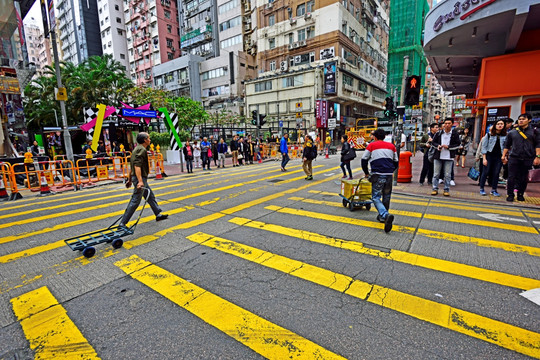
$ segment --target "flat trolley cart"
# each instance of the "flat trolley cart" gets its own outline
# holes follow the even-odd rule
[[[113,248],[117,249],[122,247],[123,243],[122,237],[128,236],[133,234],[143,212],[144,208],[146,205],[146,199],[136,221],[131,227],[115,225],[122,219],[122,216],[107,228],[93,232],[81,235],[64,240],[67,245],[74,251],[82,251],[83,256],[90,258],[94,256],[96,251],[94,246],[103,243],[111,243]]]
[[[341,193],[339,194],[342,199],[342,203],[344,207],[348,207],[350,211],[354,211],[356,208],[360,208],[365,207],[368,212],[371,208],[372,201],[371,199],[372,185],[366,178],[362,178],[358,180],[349,180],[341,179]]]

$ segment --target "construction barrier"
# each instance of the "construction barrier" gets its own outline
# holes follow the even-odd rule
[[[126,176],[125,166],[126,162],[126,158],[116,157],[100,157],[102,158],[82,159],[77,160],[76,165],[77,183],[80,185],[91,185],[97,182],[105,180],[123,181]]]

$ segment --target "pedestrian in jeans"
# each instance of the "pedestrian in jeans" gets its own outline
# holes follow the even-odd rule
[[[149,166],[147,148],[150,144],[150,138],[147,132],[142,132],[138,134],[136,139],[138,144],[133,151],[130,159],[131,165],[131,172],[130,177],[126,183],[126,188],[130,188],[133,183],[134,191],[130,201],[120,222],[119,226],[124,228],[141,202],[143,194],[147,194],[145,197],[156,217],[156,221],[160,221],[168,218],[168,214],[162,214],[162,210],[157,203],[153,192],[150,188],[147,181],[149,170]]]
[[[366,178],[369,178],[372,183],[372,200],[378,212],[377,220],[384,223],[384,231],[387,233],[392,230],[394,215],[389,213],[393,179],[393,174],[399,163],[396,148],[393,144],[384,141],[386,134],[385,130],[378,129],[371,133],[375,140],[367,146],[361,161],[362,167]],[[371,174],[368,168],[368,164],[371,169]]]
[[[225,142],[223,138],[220,138],[220,141],[217,146],[218,159],[218,163],[217,167],[220,168],[220,166],[225,169],[225,162],[226,154],[228,150],[227,144]],[[218,164],[222,163],[221,164],[221,165]]]
[[[232,161],[233,167],[239,166],[238,161],[238,137],[236,134],[231,141],[230,144],[230,148],[232,156]]]
[[[434,170],[434,166],[433,162],[430,162],[428,158],[428,153],[431,146],[431,142],[435,134],[438,132],[439,128],[438,123],[432,123],[428,134],[424,134],[420,141],[420,147],[422,150],[424,155],[423,158],[423,166],[421,172],[419,181],[420,185],[424,185],[425,180],[427,176],[428,184],[432,185],[432,181]]]
[[[445,119],[442,130],[436,133],[432,141],[432,146],[436,147],[434,158],[434,176],[432,181],[433,187],[431,195],[436,196],[438,193],[439,177],[442,169],[444,176],[444,196],[450,196],[449,189],[450,189],[451,175],[453,165],[456,151],[460,146],[460,140],[458,132],[454,129],[452,129],[453,121],[450,117],[450,119]]]
[[[530,125],[532,117],[529,113],[523,113],[518,118],[518,127],[508,133],[502,156],[503,163],[508,163],[507,198],[506,200],[510,202],[514,201],[514,189],[517,189],[517,201],[525,201],[524,196],[528,181],[528,172],[532,165],[536,166],[540,165],[540,131],[533,129]]]
[[[353,179],[351,167],[350,163],[353,158],[349,154],[351,147],[348,141],[348,139],[347,135],[342,135],[341,140],[342,144],[341,155],[341,162],[340,166],[342,170],[343,174],[342,178],[346,178],[347,177],[346,168],[349,174],[349,180]]]
[[[211,152],[211,145],[208,141],[206,137],[204,137],[203,140],[200,145],[201,147],[201,152],[202,166],[204,171],[206,165],[207,170],[211,170],[210,167],[210,162],[211,156],[209,156],[209,149]]]
[[[303,150],[303,169],[306,175],[305,180],[313,180],[312,171],[312,160],[317,156],[317,150],[313,143],[313,140],[311,136],[307,135]]]
[[[183,152],[184,157],[186,161],[186,169],[188,173],[193,173],[193,162],[194,154],[193,156],[194,151],[193,147],[190,145],[189,141],[186,141],[184,146],[182,150]]]
[[[506,136],[506,125],[504,120],[498,120],[491,128],[489,132],[484,137],[482,140],[482,161],[484,168],[479,184],[480,188],[480,195],[486,196],[484,188],[488,175],[490,175],[492,188],[491,195],[499,197],[500,195],[497,190],[499,175],[502,165],[502,153],[503,153]]]
[[[461,167],[464,168],[465,164],[466,156],[468,152],[470,146],[471,138],[469,135],[469,128],[465,128],[460,136],[460,140],[461,144],[457,151],[456,162],[456,166],[459,166],[460,158],[461,160]]]
[[[288,133],[284,133],[282,138],[280,142],[280,151],[282,155],[281,170],[283,172],[287,171],[285,167],[289,161],[288,150]]]

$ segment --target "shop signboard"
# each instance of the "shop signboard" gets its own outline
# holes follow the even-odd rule
[[[487,108],[486,114],[486,119],[484,128],[485,132],[487,132],[491,126],[495,124],[498,120],[506,120],[510,115],[510,106],[503,106],[499,107],[491,107]]]

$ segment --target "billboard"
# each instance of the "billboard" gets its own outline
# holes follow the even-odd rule
[[[324,94],[327,95],[331,95],[336,94],[336,61],[331,61],[333,62],[329,62],[324,65]]]

